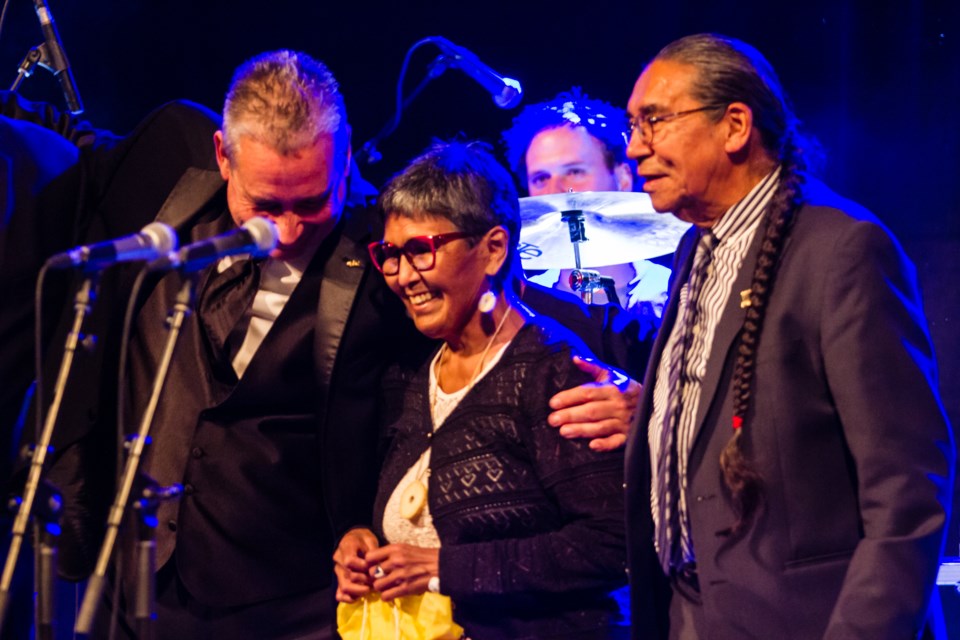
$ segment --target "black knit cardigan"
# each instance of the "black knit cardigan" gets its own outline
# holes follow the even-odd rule
[[[428,491],[429,507],[442,544],[440,555],[441,591],[455,602],[455,619],[472,638],[608,638],[620,617],[609,591],[626,584],[625,565],[622,451],[601,453],[590,450],[587,439],[566,439],[547,423],[548,400],[557,392],[589,381],[570,360],[573,353],[582,353],[582,344],[570,332],[542,317],[530,318],[507,348],[499,362],[466,395],[437,432],[433,434],[428,390],[429,362],[415,371],[393,368],[384,381],[390,443],[382,471],[373,519],[381,533],[385,503],[406,472],[432,443]]]

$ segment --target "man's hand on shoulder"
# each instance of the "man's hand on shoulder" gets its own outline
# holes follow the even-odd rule
[[[548,418],[549,425],[559,428],[560,435],[567,438],[590,438],[590,448],[597,451],[609,451],[623,446],[634,421],[642,386],[618,370],[600,363],[575,356],[574,361],[577,367],[594,378],[594,382],[587,383],[558,393],[550,399],[550,406],[553,411]]]

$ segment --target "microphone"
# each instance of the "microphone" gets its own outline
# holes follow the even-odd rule
[[[214,261],[227,256],[248,253],[255,257],[264,257],[277,246],[279,236],[275,224],[266,218],[254,217],[243,224],[243,226],[225,233],[184,246],[178,251],[162,258],[149,265],[151,270],[175,268],[188,273],[198,271]]]
[[[54,73],[60,84],[68,107],[71,113],[76,114],[82,113],[84,109],[57,29],[52,16],[44,0],[34,0],[35,10],[39,19],[45,42],[41,45],[46,61],[39,63]]]
[[[441,36],[434,36],[428,39],[440,48],[444,55],[446,63],[461,70],[486,89],[491,95],[496,105],[501,108],[508,109],[516,107],[522,99],[522,89],[520,83],[514,79],[501,76],[488,66],[481,62],[475,54],[468,50],[455,44]]]
[[[108,241],[78,247],[62,253],[56,254],[46,261],[49,268],[68,268],[78,266],[97,268],[103,268],[119,262],[138,260],[153,260],[176,249],[177,237],[173,229],[164,223],[154,222],[144,227],[139,233]]]

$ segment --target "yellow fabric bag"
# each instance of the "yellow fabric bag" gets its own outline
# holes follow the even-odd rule
[[[390,602],[381,601],[379,593],[372,593],[353,603],[339,603],[337,610],[338,632],[344,640],[460,640],[464,635],[464,629],[453,621],[453,608],[450,598],[440,594],[428,592],[420,595],[400,597]]]

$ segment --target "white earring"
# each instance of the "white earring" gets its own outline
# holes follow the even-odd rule
[[[483,294],[481,296],[478,302],[478,310],[482,313],[486,314],[490,313],[494,310],[497,301],[496,296],[490,289]]]

